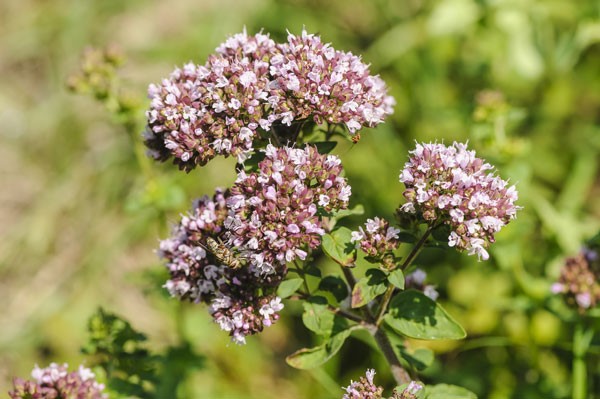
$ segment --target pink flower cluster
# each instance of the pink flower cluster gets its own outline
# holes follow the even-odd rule
[[[388,95],[384,82],[377,76],[371,76],[367,66],[357,56],[335,50],[315,36],[303,31],[302,36],[289,35],[287,43],[277,44],[263,33],[249,37],[245,32],[233,36],[220,46],[204,65],[188,64],[176,69],[159,85],[150,85],[148,93],[152,103],[146,114],[148,122],[145,139],[150,155],[162,162],[172,157],[182,170],[189,171],[198,165],[203,165],[218,155],[234,156],[242,163],[253,150],[253,142],[260,136],[260,132],[269,132],[275,123],[289,126],[294,122],[311,118],[319,123],[345,124],[352,135],[363,126],[375,126],[391,113],[394,100]]]
[[[234,343],[243,344],[246,336],[258,333],[275,322],[279,317],[278,313],[283,307],[280,299],[274,294],[285,273],[285,269],[281,269],[278,274],[262,276],[250,265],[240,269],[233,269],[221,263],[216,255],[207,250],[206,242],[207,236],[216,240],[224,239],[228,236],[224,225],[228,212],[226,201],[228,193],[218,190],[213,198],[204,197],[196,202],[191,212],[182,218],[180,224],[176,226],[171,237],[160,242],[159,256],[166,260],[171,278],[166,282],[165,287],[171,295],[180,299],[206,303],[212,316],[222,329],[230,334]]]
[[[173,71],[168,79],[164,79],[161,85],[150,85],[148,93],[151,100],[151,106],[147,113],[148,127],[145,134],[146,144],[150,153],[155,159],[163,161],[172,156],[181,169],[189,171],[198,165],[203,165],[218,155],[228,156],[233,155],[242,163],[253,149],[252,144],[260,125],[267,130],[277,117],[266,113],[266,107],[272,91],[269,74],[269,59],[276,51],[275,43],[266,35],[260,34],[248,37],[245,33],[231,38],[219,47],[216,55],[211,55],[205,65],[187,64]]]
[[[375,369],[367,369],[365,377],[360,377],[359,381],[351,381],[351,383],[348,387],[343,388],[346,392],[342,398],[343,399],[383,399],[383,388],[374,384]],[[423,385],[415,381],[411,381],[402,391],[394,390],[393,395],[388,399],[416,399],[419,392],[423,389]]]
[[[469,255],[477,254],[480,259],[487,260],[489,255],[486,249],[494,240],[494,235],[511,220],[515,218],[519,207],[514,204],[518,197],[515,187],[493,174],[493,167],[475,156],[475,152],[467,150],[467,145],[455,142],[451,147],[435,143],[417,144],[400,175],[400,181],[405,184],[406,189],[403,194],[408,202],[401,207],[400,211],[419,214],[429,225],[446,224],[452,229],[447,244],[460,250],[467,250]]]
[[[342,175],[341,161],[336,156],[319,154],[315,147],[308,146],[304,149],[268,146],[265,150],[265,159],[258,164],[258,171],[250,174],[240,171],[236,182],[230,191],[217,190],[213,198],[205,197],[195,202],[192,210],[174,229],[172,236],[160,242],[159,255],[166,261],[171,277],[165,285],[170,294],[181,299],[208,304],[211,315],[223,330],[227,331],[235,342],[243,343],[246,336],[260,332],[279,318],[278,312],[283,308],[281,301],[274,293],[287,272],[286,263],[297,258],[305,259],[308,249],[317,247],[324,230],[320,215],[347,207],[351,189]],[[243,267],[233,269],[207,243],[207,238],[217,242],[222,250],[239,260]]]
[[[303,31],[301,36],[288,34],[288,43],[279,46],[280,52],[271,59],[271,73],[277,84],[285,93],[285,98],[281,99],[284,109],[291,113],[290,117],[296,120],[311,118],[318,124],[325,122],[333,124],[344,124],[350,133],[354,134],[364,126],[372,127],[380,123],[393,112],[394,98],[387,95],[386,85],[380,77],[370,75],[368,67],[360,58],[349,52],[338,51],[321,41],[320,37]]]
[[[600,256],[596,250],[586,249],[574,257],[568,258],[561,270],[559,281],[553,284],[551,288],[552,292],[556,294],[563,294],[568,304],[578,308],[581,312],[594,307],[600,302]]]
[[[90,399],[105,399],[109,397],[104,392],[104,385],[99,383],[95,380],[95,374],[89,369],[82,366],[76,371],[69,372],[67,364],[59,365],[55,363],[51,363],[48,367],[42,369],[36,365],[31,374],[34,381],[24,380],[17,378],[13,381],[13,388],[9,393],[10,398],[15,399],[44,399],[67,398]]]
[[[375,369],[367,369],[365,377],[360,377],[359,381],[351,381],[351,384],[345,388],[346,393],[341,399],[381,399],[383,392],[383,388],[375,385],[374,381]]]
[[[320,215],[341,209],[347,208],[352,189],[341,175],[343,169],[339,158],[333,155],[321,155],[314,146],[307,146],[303,149],[284,147],[278,148],[268,144],[265,153],[265,159],[259,163],[257,172],[247,174],[240,171],[226,203],[234,215],[228,222],[232,227],[232,245],[247,253],[251,264],[267,275],[297,258],[306,259],[307,250],[315,248],[320,244],[320,237],[325,233]]]
[[[367,219],[364,228],[361,226],[358,231],[352,231],[351,242],[357,242],[361,250],[365,252],[368,256],[375,257],[382,257],[399,247],[400,243],[398,237],[400,230],[389,225],[388,221],[378,217],[372,219]]]

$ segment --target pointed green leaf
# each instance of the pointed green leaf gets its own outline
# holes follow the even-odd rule
[[[444,224],[443,224],[432,230],[432,235],[435,240],[445,243],[447,243],[451,231],[449,226]]]
[[[391,300],[389,312],[385,317],[386,323],[391,327],[400,333],[408,337],[427,340],[450,339],[463,339],[466,335],[465,330],[437,303],[422,293],[414,290],[408,290],[398,294]]]
[[[351,305],[354,309],[365,305],[378,296],[384,293],[387,289],[386,282],[387,276],[381,271],[377,269],[369,269],[364,277],[357,282],[352,292],[352,296]]]
[[[336,262],[342,266],[353,266],[356,259],[356,249],[354,245],[351,241],[351,230],[345,227],[341,227],[328,234],[324,235],[322,241],[322,247],[324,252]]]
[[[288,298],[293,294],[302,286],[303,282],[303,278],[293,278],[282,281],[277,290],[277,295],[282,298]]]
[[[416,243],[418,240],[417,236],[411,233],[404,231],[402,231],[398,233],[398,239],[400,242],[407,243]]]
[[[345,299],[348,295],[348,287],[342,278],[332,275],[328,275],[321,280],[319,284],[319,290],[331,293],[335,298],[339,302]]]
[[[305,266],[304,272],[308,275],[315,276],[313,277],[321,278],[322,274],[320,268],[313,264],[310,264]]]
[[[304,311],[302,318],[304,325],[310,330],[319,335],[328,336],[330,335],[334,325],[334,313],[329,310],[326,298],[319,296],[313,296],[304,302]]]
[[[458,386],[446,384],[439,384],[431,386],[429,385],[425,386],[425,399],[477,399],[477,396],[472,392],[464,388]]]
[[[286,362],[292,367],[300,369],[309,369],[317,367],[326,362],[338,352],[347,338],[350,334],[350,330],[345,330],[330,338],[323,344],[317,347],[300,349],[287,357]]]
[[[345,217],[350,216],[359,215],[363,215],[365,211],[363,205],[361,204],[357,204],[354,208],[350,209],[344,209],[334,213],[333,217],[337,220],[339,220]]]
[[[336,147],[338,143],[335,141],[325,141],[321,142],[317,142],[311,143],[316,146],[319,153],[322,154],[328,154]]]
[[[391,272],[387,277],[389,282],[396,287],[402,290],[404,290],[405,286],[405,278],[403,273],[401,269],[398,268]]]
[[[434,353],[430,349],[424,348],[417,348],[414,352],[410,352],[405,348],[401,346],[400,351],[401,356],[412,366],[416,369],[420,371],[425,369],[430,366],[433,362],[434,358]]]

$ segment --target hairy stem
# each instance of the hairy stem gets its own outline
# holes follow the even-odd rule
[[[362,309],[364,317],[367,322],[361,319],[361,323],[372,335],[390,367],[393,376],[397,384],[400,385],[411,382],[411,378],[408,372],[402,366],[399,359],[394,351],[392,346],[383,328],[376,324],[376,319],[370,307],[367,305]],[[343,273],[352,291],[356,283],[356,280],[351,270],[346,267],[342,267]]]
[[[405,260],[400,267],[401,270],[406,270],[412,263],[416,257],[422,249],[424,244],[430,235],[433,228],[434,227],[430,226],[428,228],[420,239],[415,245]],[[382,323],[383,319],[393,295],[395,288],[394,286],[390,284],[385,293],[378,311],[376,319],[376,325],[378,326]]]
[[[411,380],[409,373],[403,368],[387,336],[382,328],[371,324],[368,328],[370,333],[371,333],[389,365],[393,376],[398,386],[399,385],[409,383]]]

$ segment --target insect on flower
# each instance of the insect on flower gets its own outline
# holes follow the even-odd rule
[[[235,253],[223,243],[216,240],[210,237],[206,237],[206,249],[215,256],[216,259],[223,264],[234,269],[239,269],[242,265],[241,260],[237,257]]]

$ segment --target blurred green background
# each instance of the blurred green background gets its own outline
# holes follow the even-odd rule
[[[323,368],[312,372],[293,370],[284,363],[285,356],[313,339],[300,326],[298,305],[289,304],[280,323],[238,348],[211,321],[203,307],[181,306],[165,297],[157,285],[162,267],[153,252],[158,240],[189,206],[191,199],[232,183],[234,176],[231,160],[217,160],[187,175],[168,165],[151,164],[152,183],[147,185],[134,155],[141,136],[128,134],[118,119],[91,98],[68,93],[64,82],[77,67],[84,47],[118,45],[128,59],[120,74],[129,96],[144,105],[147,83],[161,81],[175,66],[191,60],[200,63],[229,35],[247,28],[250,34],[263,28],[276,39],[284,41],[287,29],[297,34],[305,27],[340,49],[361,53],[373,72],[383,75],[397,101],[395,113],[383,126],[364,132],[357,146],[342,142],[338,147],[353,189],[353,203],[365,203],[366,216],[391,216],[401,200],[398,174],[414,141],[470,140],[470,145],[499,168],[500,175],[517,183],[523,208],[517,220],[499,234],[489,262],[481,263],[462,254],[425,252],[419,261],[439,290],[447,309],[469,330],[467,341],[410,344],[435,348],[439,359],[424,373],[423,380],[464,385],[484,398],[561,398],[569,396],[572,326],[547,294],[564,258],[577,252],[582,242],[600,229],[600,5],[599,1],[351,0],[176,0],[168,1],[76,0],[5,0],[0,5],[0,237],[0,392],[8,391],[12,375],[27,377],[34,363],[69,362],[74,366],[85,358],[78,351],[86,339],[86,319],[100,305],[127,318],[135,328],[149,334],[149,346],[157,351],[184,340],[206,358],[203,367],[191,374],[180,391],[181,398],[324,398],[340,398],[342,386],[371,366],[380,370],[377,381],[389,388],[393,384],[381,357],[373,352],[369,340],[360,336],[349,341],[338,357]],[[592,391],[600,392],[599,338],[590,349],[590,383]]]

